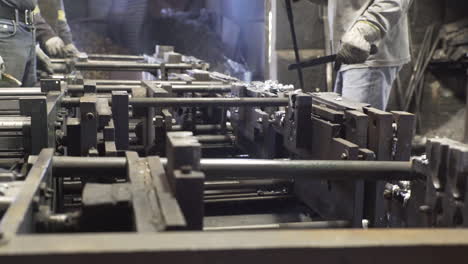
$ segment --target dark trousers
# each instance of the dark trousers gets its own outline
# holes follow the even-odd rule
[[[5,63],[6,68],[5,72],[13,76],[23,83],[22,87],[33,87],[36,82],[36,68],[35,37],[34,27],[20,22],[20,23],[10,20],[0,19],[0,53]]]

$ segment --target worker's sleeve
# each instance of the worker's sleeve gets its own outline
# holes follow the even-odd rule
[[[53,37],[57,36],[54,31],[51,27],[44,19],[41,15],[40,12],[39,7],[36,6],[35,10],[33,11],[34,15],[36,31],[36,41],[40,43],[43,47],[44,46],[46,41]]]
[[[400,19],[406,16],[412,0],[374,0],[373,2],[364,13],[357,21],[364,21],[368,22],[372,25],[379,29],[383,38],[393,27],[399,23]]]
[[[58,13],[57,28],[57,32],[59,36],[64,42],[67,45],[73,43],[73,40],[71,30],[68,24],[64,7],[63,0],[56,0],[58,5]]]

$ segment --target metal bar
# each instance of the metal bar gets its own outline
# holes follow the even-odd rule
[[[231,143],[235,140],[234,139],[232,136],[228,135],[197,135],[196,138],[201,144],[205,144],[224,143]]]
[[[180,80],[168,80],[170,81],[156,80],[158,81],[153,81],[154,83],[159,84],[181,85],[185,85],[189,84],[194,85],[223,85],[224,83],[220,81],[193,81],[189,82]],[[141,81],[135,80],[112,80],[90,79],[89,81],[95,82],[98,85],[141,85]]]
[[[252,231],[208,232],[166,232],[155,235],[130,233],[31,235],[17,237],[0,247],[0,257],[7,263],[21,262],[26,263],[32,262],[53,264],[72,263],[79,257],[79,262],[90,263],[98,263],[105,259],[111,258],[115,264],[128,263],[158,262],[185,263],[189,260],[191,264],[206,263],[208,258],[210,262],[227,264],[242,263],[290,263],[301,264],[310,263],[312,259],[318,262],[334,263],[367,264],[374,263],[377,259],[379,264],[393,264],[397,258],[399,264],[430,263],[446,263],[453,258],[460,263],[468,263],[468,230],[459,229],[453,230],[439,229],[423,230],[413,229],[359,230],[341,229],[339,230],[285,230],[280,232],[265,230],[252,235]]]
[[[205,181],[205,190],[213,190],[234,189],[239,189],[256,187],[269,186],[278,186],[292,184],[294,181],[286,180],[267,179],[265,180],[242,180],[220,181]]]
[[[250,178],[259,179],[289,179],[299,177],[310,179],[347,180],[359,180],[364,179],[373,181],[380,180],[413,180],[420,177],[412,172],[411,162],[387,162],[365,161],[336,161],[314,160],[299,161],[295,160],[282,161],[268,160],[252,160],[230,159],[203,159],[201,162],[202,170],[206,175],[207,179],[227,179],[231,178],[238,179],[246,179]]]
[[[53,169],[55,174],[61,174],[59,175],[53,175],[59,177],[69,177],[71,173],[75,172],[80,173],[88,173],[92,174],[97,171],[104,172],[122,174],[122,170],[125,170],[127,167],[127,162],[125,158],[121,157],[74,157],[68,156],[70,157],[54,157],[54,164]]]
[[[230,198],[210,199],[204,200],[205,204],[234,202],[238,202],[257,201],[262,201],[279,200],[283,200],[292,199],[296,197],[293,195],[279,195],[277,196],[266,196],[248,197]]]
[[[4,88],[0,89],[0,96],[26,96],[43,95],[45,94],[41,92],[41,88],[37,87],[22,87],[18,88]]]
[[[216,200],[223,199],[234,199],[253,198],[257,198],[276,197],[281,197],[290,196],[290,194],[285,193],[281,193],[263,194],[261,195],[256,191],[252,192],[240,193],[226,193],[204,194],[204,201]]]
[[[40,184],[46,180],[50,176],[52,159],[54,151],[53,149],[44,149],[39,155],[34,165],[31,169],[21,190],[5,214],[0,224],[0,234],[9,238],[13,237],[19,233],[27,233],[34,229],[32,206],[34,198],[37,194]]]
[[[153,64],[149,63],[129,62],[102,61],[101,61],[90,61],[86,62],[75,62],[75,69],[83,71],[155,71],[164,68],[167,70],[180,70],[197,68],[201,68],[201,65],[181,63],[179,64]]]
[[[232,226],[210,227],[205,227],[203,231],[230,231],[253,230],[259,230],[282,229],[315,229],[338,228],[343,228],[350,227],[349,221],[317,221],[315,222],[307,222],[285,223],[280,223],[257,225],[250,225]]]
[[[227,93],[231,91],[231,85],[210,84],[204,85],[195,85],[179,84],[175,84],[171,86],[173,93],[187,93],[191,92],[208,93]],[[130,92],[134,89],[142,87],[139,85],[132,85],[114,84],[116,85],[109,84],[104,85],[96,85],[97,92],[103,93],[104,92],[121,91],[125,91]],[[83,92],[84,90],[82,85],[70,85],[66,88],[68,92]]]
[[[367,161],[336,161],[314,160],[259,160],[251,159],[247,160],[241,159],[201,159],[201,169],[206,175],[208,179],[216,180],[225,179],[277,179],[290,180],[299,177],[310,179],[345,180],[361,180],[363,179],[372,181],[385,180],[413,180],[420,179],[420,175],[413,172],[411,162]],[[78,173],[91,173],[96,176],[96,171],[118,172],[127,167],[125,158],[115,157],[85,158],[87,157],[54,157],[54,172],[61,173],[66,175],[73,172]],[[163,164],[167,163],[167,159],[160,159]],[[55,175],[62,178],[65,175]]]
[[[144,60],[145,58],[144,56],[126,55],[106,54],[87,54],[89,60],[114,60],[133,61]]]
[[[194,132],[199,133],[212,133],[217,132],[223,129],[221,125],[208,124],[206,125],[196,125],[195,128]],[[171,131],[182,131],[182,127],[179,125],[173,125]],[[228,126],[227,129],[228,131],[232,131],[232,126]]]
[[[289,22],[293,44],[294,51],[295,55],[295,60],[298,65],[301,61],[299,51],[296,34],[294,22],[294,15],[292,10],[291,1],[292,0],[285,0],[287,14]],[[301,68],[297,69],[299,81],[300,83],[301,89],[304,89],[304,84],[303,73]]]
[[[129,103],[134,106],[141,107],[207,107],[211,106],[214,107],[239,107],[243,106],[258,107],[288,106],[288,98],[132,98]]]
[[[128,104],[137,107],[273,107],[288,106],[288,98],[130,98]],[[79,104],[79,98],[63,98],[61,102],[63,107],[77,107]]]

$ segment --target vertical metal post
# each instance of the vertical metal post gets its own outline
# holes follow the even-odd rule
[[[170,132],[167,137],[167,150],[166,150],[168,161],[166,170],[171,187],[186,219],[188,229],[193,230],[200,230],[203,228],[204,206],[204,182],[205,176],[200,170],[201,144],[197,141],[192,132]]]
[[[299,51],[296,34],[294,22],[294,17],[291,2],[291,0],[285,0],[286,5],[286,9],[290,26],[291,33],[295,55],[296,64],[301,62]],[[300,85],[302,90],[304,90],[304,84],[303,73],[301,68],[297,68]]]
[[[85,156],[89,156],[91,149],[97,150],[97,141],[98,121],[96,105],[97,103],[97,98],[94,96],[85,96],[80,99],[80,115],[81,137],[81,155]]]
[[[127,91],[112,91],[112,112],[115,128],[115,139],[117,150],[128,150],[129,144],[129,97]]]

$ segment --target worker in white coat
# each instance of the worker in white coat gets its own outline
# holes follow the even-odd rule
[[[343,97],[369,104],[378,109],[385,110],[388,102],[392,86],[402,66],[411,61],[407,13],[412,0],[328,0],[328,10],[330,25],[330,33],[333,52],[338,54],[338,60],[344,63],[338,71],[335,87],[335,92],[341,93]],[[371,45],[376,45],[378,50],[376,54],[371,55]],[[320,4],[326,4],[327,0],[308,0]]]

